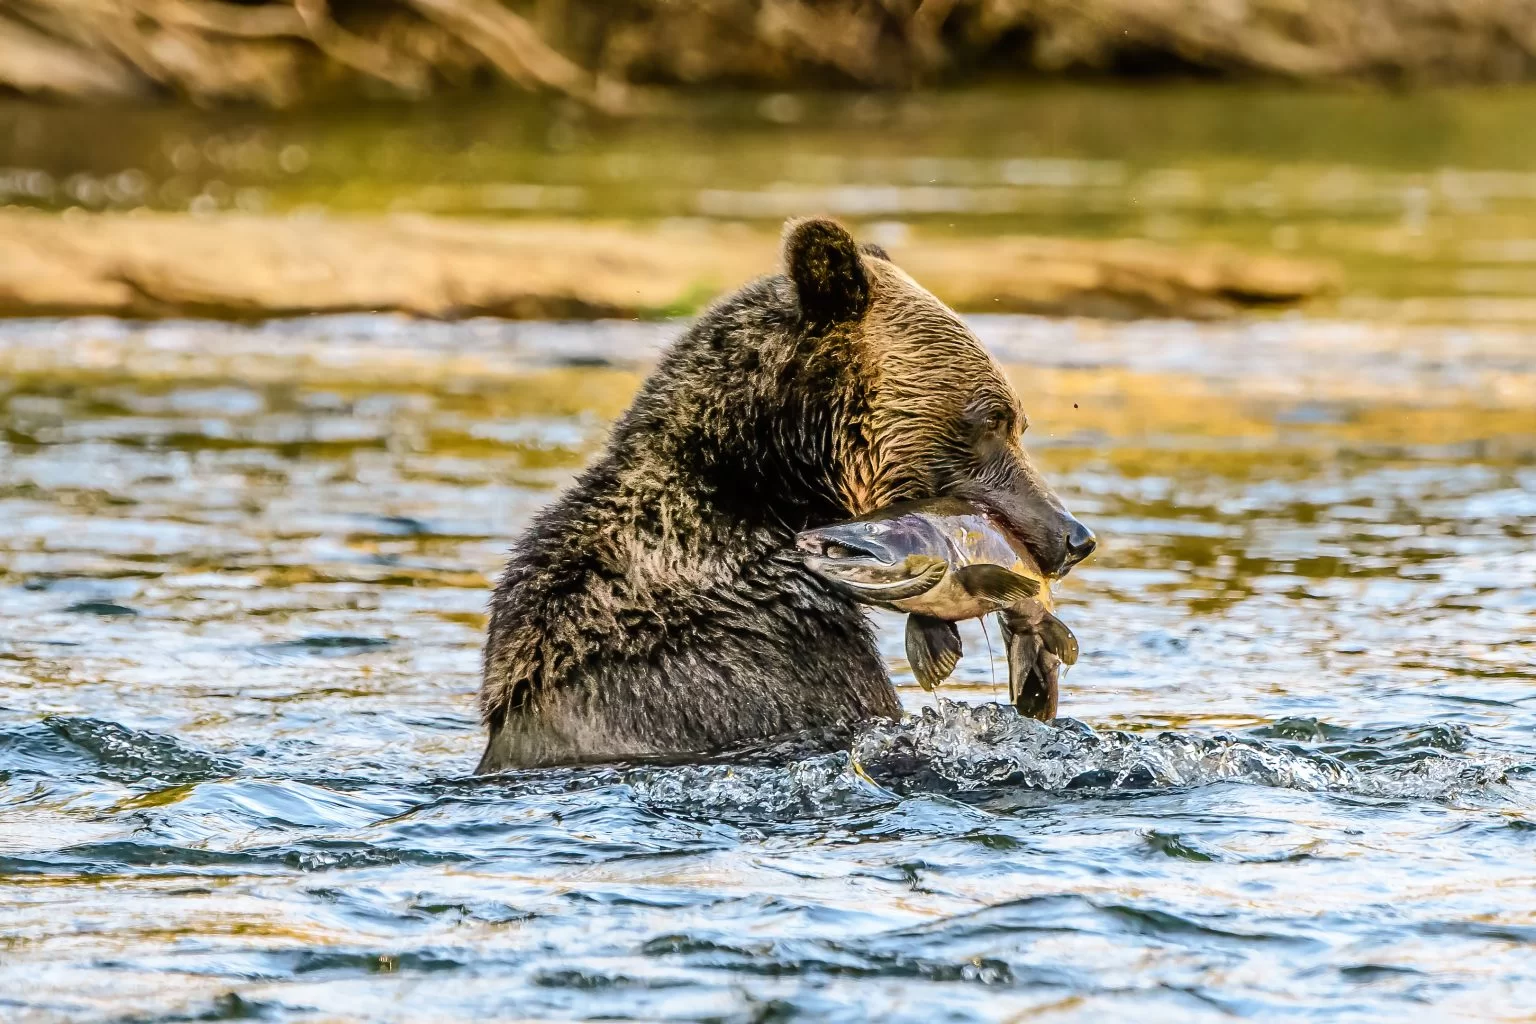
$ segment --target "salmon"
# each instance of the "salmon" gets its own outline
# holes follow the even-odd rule
[[[810,570],[840,587],[862,602],[908,614],[905,635],[907,659],[919,684],[930,691],[951,674],[962,652],[957,622],[996,613],[1008,653],[1010,702],[1024,715],[1048,721],[1056,716],[1061,666],[1074,664],[1079,653],[1076,637],[1054,614],[1047,579],[1024,544],[989,510],[961,499],[941,498],[893,505],[869,515],[797,534],[796,545]]]

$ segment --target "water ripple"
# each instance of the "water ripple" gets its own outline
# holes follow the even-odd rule
[[[55,716],[33,724],[0,730],[0,773],[9,776],[28,774],[53,775],[60,772],[85,773],[122,783],[146,787],[185,784],[233,774],[240,768],[234,760],[204,752],[166,735],[126,727],[118,723],[83,717]]]
[[[978,328],[1026,391],[1043,471],[1107,543],[1059,586],[1060,608],[1084,646],[1051,725],[1003,709],[995,637],[962,623],[964,654],[938,705],[911,680],[896,615],[873,620],[909,718],[868,728],[840,746],[813,735],[699,764],[626,764],[469,776],[484,739],[473,707],[488,590],[511,538],[581,464],[636,385],[629,369],[534,369],[551,343],[627,366],[650,359],[673,325],[437,325],[354,316],[251,327],[82,321],[0,325],[0,470],[0,1017],[53,1021],[531,1019],[999,1021],[1029,1019],[1400,1021],[1536,1014],[1530,931],[1536,919],[1536,645],[1530,337],[1514,331],[1405,330],[1294,319],[1199,326],[981,318]]]

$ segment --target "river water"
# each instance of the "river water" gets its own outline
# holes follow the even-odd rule
[[[1104,543],[1059,589],[1061,613],[1083,644],[1054,726],[1025,721],[995,703],[1007,684],[995,637],[965,628],[966,655],[940,706],[911,683],[896,619],[880,619],[883,643],[910,719],[862,734],[849,750],[782,766],[609,767],[470,778],[482,741],[473,703],[488,587],[517,531],[592,452],[676,323],[426,324],[366,315],[264,325],[13,320],[0,330],[0,1017],[20,1020],[451,1020],[577,1018],[762,1021],[1219,1020],[1529,1019],[1536,1001],[1536,337],[1523,327],[1392,325],[1297,317],[1225,324],[1063,322],[978,316],[976,328],[1028,397],[1033,448],[1049,476]]]
[[[273,212],[306,216],[393,211],[508,218],[699,219],[775,227],[790,214],[830,213],[856,223],[862,235],[896,249],[911,236],[1017,233],[1082,237],[1141,237],[1172,245],[1220,241],[1338,266],[1345,282],[1336,310],[1350,319],[1536,323],[1536,154],[1528,127],[1536,121],[1536,88],[1385,93],[1146,84],[1135,86],[1042,85],[887,95],[756,95],[721,92],[664,97],[649,116],[606,123],[566,106],[512,98],[287,111],[43,107],[0,98],[0,204],[42,209]]]

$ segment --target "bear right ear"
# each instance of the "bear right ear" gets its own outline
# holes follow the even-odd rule
[[[788,222],[785,230],[783,250],[786,269],[794,284],[802,315],[808,323],[829,324],[857,319],[863,315],[870,302],[870,286],[858,246],[848,231],[835,221],[822,217]]]

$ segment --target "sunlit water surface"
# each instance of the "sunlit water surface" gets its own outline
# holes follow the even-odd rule
[[[296,213],[405,211],[486,217],[614,219],[649,224],[675,218],[775,228],[790,214],[833,213],[892,249],[930,235],[1140,237],[1177,246],[1217,240],[1336,265],[1343,272],[1339,312],[1353,318],[1536,323],[1536,147],[1530,144],[1536,88],[1389,93],[1141,83],[1116,85],[1013,85],[928,93],[751,95],[712,91],[668,96],[648,116],[604,121],[565,104],[512,97],[287,111],[173,106],[64,108],[0,99],[0,208]]]
[[[1530,1019],[1536,995],[1536,336],[1483,329],[1377,328],[1297,319],[1219,326],[976,320],[1028,398],[1037,457],[1104,547],[1060,587],[1061,613],[1083,642],[1055,725],[1026,722],[996,703],[1006,672],[975,627],[942,709],[910,683],[895,618],[881,618],[882,641],[911,719],[862,734],[850,750],[779,767],[615,767],[470,778],[482,739],[472,702],[488,587],[518,529],[587,459],[674,325],[424,324],[360,317],[244,328],[192,323],[13,322],[0,330],[0,1017],[22,1019],[482,1020],[587,1017],[699,1020],[1274,1020]]]

